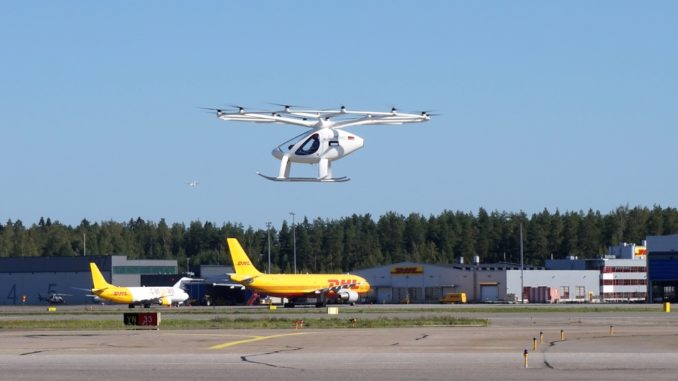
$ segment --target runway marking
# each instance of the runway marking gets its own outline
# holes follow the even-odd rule
[[[265,336],[254,336],[248,339],[241,340],[229,342],[213,346],[208,349],[221,349],[247,343],[265,340],[282,337],[291,336],[302,335],[306,333],[290,333],[288,334],[284,334]]]
[[[171,332],[165,331],[164,335],[186,336],[206,336],[214,338],[215,336],[226,337],[253,337],[252,335],[238,334],[232,334],[228,333],[226,334],[222,334],[214,335],[216,334],[210,332],[204,333],[182,332]]]

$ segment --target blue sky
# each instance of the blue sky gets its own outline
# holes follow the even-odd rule
[[[169,222],[236,222],[262,229],[269,220],[277,226],[295,212],[298,218],[335,218],[370,212],[375,218],[387,212],[437,214],[445,210],[477,211],[480,206],[488,210],[538,212],[544,209],[609,211],[621,205],[678,205],[678,93],[677,2],[581,1],[577,2],[411,1],[283,2],[215,1],[193,2],[165,1],[70,2],[28,1],[0,5],[0,122],[2,163],[0,221],[21,219],[27,225],[44,216],[75,226],[84,218],[91,221],[165,218]],[[197,108],[233,104],[265,108],[269,101],[324,108],[346,105],[354,109],[434,110],[441,114],[425,124],[357,127],[351,130],[365,139],[365,148],[333,164],[334,175],[353,178],[344,184],[273,183],[256,176],[255,171],[276,175],[280,164],[269,152],[279,144],[303,131],[296,127],[223,122]],[[292,169],[296,176],[315,176],[316,167],[298,165]],[[201,184],[194,189],[186,184],[195,179]]]

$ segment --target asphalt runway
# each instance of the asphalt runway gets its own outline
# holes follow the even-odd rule
[[[130,330],[100,331],[8,330],[0,331],[0,380],[184,380],[188,379],[211,380],[237,379],[252,380],[483,380],[636,380],[640,377],[655,380],[678,380],[678,320],[674,314],[639,312],[574,313],[510,313],[490,314],[490,327],[432,327],[385,329],[185,330]],[[539,339],[539,332],[544,332],[544,341],[533,351],[533,338]],[[523,349],[528,349],[528,369],[524,368]],[[473,313],[473,317],[483,318],[483,313]],[[564,331],[565,341],[560,340],[560,330]]]

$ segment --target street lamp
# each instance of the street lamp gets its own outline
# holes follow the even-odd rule
[[[270,234],[271,222],[266,222],[267,229],[267,233],[268,253],[268,272],[270,275],[271,269],[271,247]]]
[[[292,216],[293,240],[293,248],[294,268],[294,274],[298,273],[297,272],[296,255],[296,237],[295,218],[295,214],[294,212],[290,212],[288,213]]]
[[[520,288],[521,304],[524,304],[524,275],[523,271],[524,267],[523,242],[523,229],[522,220],[519,220],[520,248],[520,278],[521,284]],[[511,217],[506,217],[509,218]]]
[[[523,273],[523,267],[525,267],[523,264],[523,221],[520,221],[520,302],[521,304],[525,304],[525,287],[523,283],[524,282]]]

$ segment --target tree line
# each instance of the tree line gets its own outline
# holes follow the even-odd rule
[[[271,272],[294,272],[295,244],[297,272],[315,272],[348,271],[404,261],[444,264],[458,262],[461,257],[468,264],[474,256],[479,256],[481,262],[520,262],[520,232],[522,228],[525,264],[539,266],[552,257],[557,259],[572,255],[582,258],[595,258],[607,252],[607,247],[625,242],[640,243],[649,235],[678,234],[678,210],[674,208],[622,206],[606,214],[596,211],[542,212],[529,215],[523,213],[489,212],[481,208],[476,212],[447,211],[427,217],[416,213],[405,215],[389,212],[376,219],[369,214],[333,219],[304,220],[293,227],[284,220],[279,228],[257,229],[230,222],[218,226],[211,222],[176,223],[169,225],[162,218],[158,223],[137,218],[124,222],[106,221],[92,223],[85,219],[77,226],[69,226],[47,218],[27,227],[19,220],[0,223],[0,257],[107,255],[125,255],[131,259],[178,259],[179,271],[184,271],[188,260],[191,267],[203,264],[230,265],[225,237],[237,237],[261,271],[268,271],[268,242],[270,237]]]

